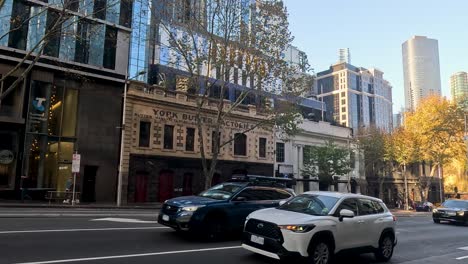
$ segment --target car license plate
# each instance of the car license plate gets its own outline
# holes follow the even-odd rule
[[[446,214],[449,216],[454,216],[457,214],[454,212],[447,212]]]
[[[163,215],[162,218],[163,221],[169,221],[169,216],[167,215]]]
[[[264,238],[262,237],[257,236],[253,235],[251,235],[251,241],[258,244],[263,245],[264,245]]]

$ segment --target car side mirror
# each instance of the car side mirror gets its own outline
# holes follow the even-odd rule
[[[355,216],[353,211],[346,209],[342,209],[339,213],[339,220],[340,222],[343,221],[344,218],[353,218]]]
[[[235,198],[234,201],[239,202],[243,202],[247,201],[247,198],[245,197],[239,196]]]
[[[282,200],[279,202],[279,206],[280,206],[284,205],[287,201],[288,200]]]

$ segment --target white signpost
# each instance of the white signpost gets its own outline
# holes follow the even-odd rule
[[[72,206],[75,205],[75,201],[76,183],[76,174],[79,173],[80,169],[80,163],[81,155],[76,153],[74,155],[73,153],[72,164],[73,182],[72,201]]]

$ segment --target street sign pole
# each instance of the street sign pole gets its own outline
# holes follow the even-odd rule
[[[76,188],[76,176],[78,172],[79,174],[80,168],[80,163],[81,155],[76,152],[73,154],[72,165],[73,180],[72,199],[72,206],[76,205],[75,204]]]

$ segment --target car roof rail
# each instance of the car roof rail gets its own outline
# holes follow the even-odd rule
[[[246,182],[250,184],[248,185],[260,186],[275,187],[288,188],[292,188],[296,183],[295,179],[268,176],[252,175],[248,175],[236,174],[231,176],[230,182]]]

